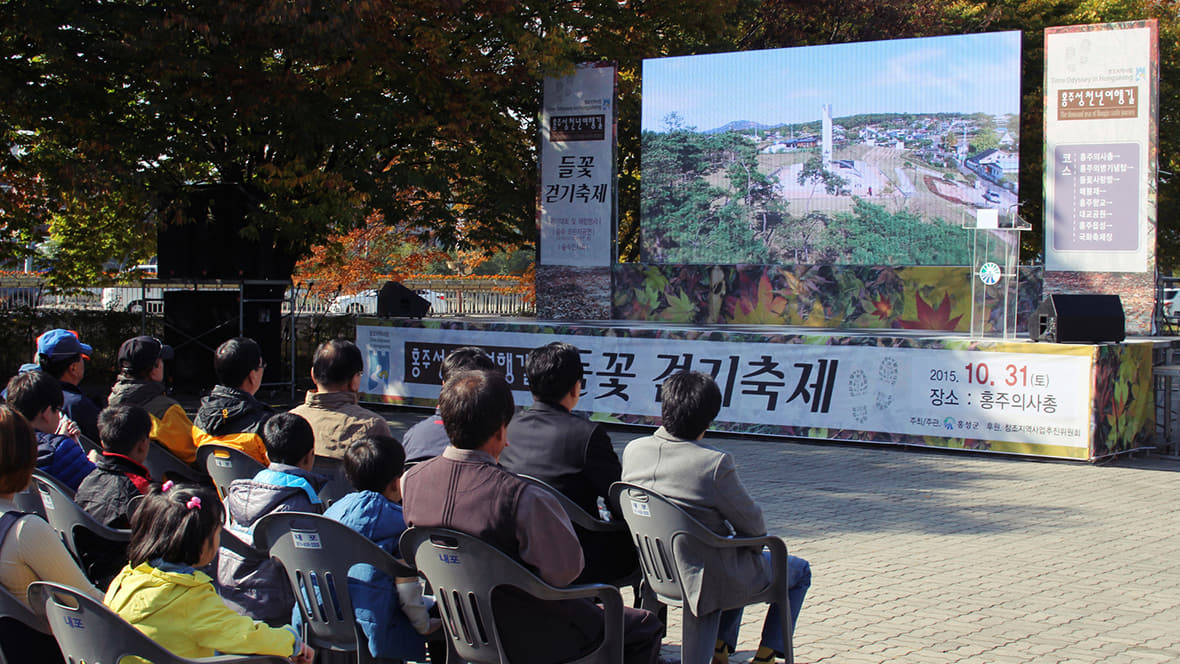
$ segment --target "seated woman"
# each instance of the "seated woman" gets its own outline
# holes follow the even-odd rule
[[[21,514],[14,501],[15,494],[28,487],[37,461],[37,446],[34,430],[22,415],[7,405],[0,405],[0,521],[7,530],[0,544],[0,583],[19,600],[27,603],[27,588],[31,582],[41,580],[59,583],[82,590],[101,600],[102,595],[89,581],[70,555],[55,531],[40,517]],[[13,624],[0,624],[0,641],[9,662],[63,661],[53,638]]]

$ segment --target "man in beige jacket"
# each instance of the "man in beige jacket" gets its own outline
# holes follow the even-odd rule
[[[350,444],[360,438],[392,435],[387,422],[383,417],[360,406],[358,393],[364,366],[362,352],[353,342],[342,339],[334,339],[320,345],[315,353],[311,375],[317,389],[306,392],[305,403],[290,411],[308,420],[315,433],[316,471],[332,474],[338,469]]]

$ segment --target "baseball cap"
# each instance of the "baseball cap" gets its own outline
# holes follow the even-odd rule
[[[147,336],[138,336],[124,341],[119,350],[118,361],[121,369],[134,375],[140,373],[153,367],[157,359],[170,360],[174,357],[174,351],[172,347],[153,337]]]
[[[50,358],[62,358],[77,354],[81,354],[85,359],[89,360],[93,350],[91,346],[80,342],[77,333],[71,330],[61,329],[51,329],[37,338],[37,351],[39,355],[44,355]]]

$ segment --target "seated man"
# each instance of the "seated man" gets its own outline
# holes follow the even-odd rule
[[[168,395],[164,385],[164,361],[172,359],[174,352],[171,347],[152,337],[140,336],[125,341],[120,347],[118,357],[120,373],[108,399],[108,405],[112,406],[125,404],[139,406],[147,410],[151,417],[151,429],[150,438],[159,442],[178,458],[191,465],[196,461],[196,447],[193,441],[193,423],[179,402]]]
[[[76,332],[63,329],[52,329],[41,335],[37,341],[37,360],[41,370],[56,379],[64,394],[62,412],[77,425],[81,433],[97,445],[100,435],[97,425],[99,407],[81,391],[79,386],[85,374],[85,363],[93,352],[92,346],[81,343]]]
[[[500,465],[510,472],[533,476],[546,482],[568,497],[591,515],[599,516],[599,500],[605,501],[611,484],[621,477],[620,461],[603,426],[571,412],[579,402],[584,373],[580,354],[577,348],[567,343],[556,342],[529,351],[524,368],[535,403],[512,419],[507,431],[509,445],[500,457]],[[635,571],[639,564],[633,542],[627,532],[611,533],[586,532],[578,529],[586,564],[578,583],[617,581]]]
[[[268,419],[264,428],[263,437],[271,463],[249,480],[238,479],[230,483],[226,496],[226,526],[230,534],[252,546],[254,526],[259,519],[272,512],[289,511],[321,513],[323,509],[318,493],[328,479],[311,471],[314,461],[314,433],[307,421],[291,413],[282,413]],[[244,555],[223,547],[218,556],[217,575],[223,598],[231,607],[246,615],[275,627],[290,623],[295,599],[280,563],[264,554],[258,556]]]
[[[507,426],[515,410],[511,390],[501,373],[482,369],[453,376],[443,386],[439,400],[439,409],[451,443],[441,455],[412,467],[404,476],[404,514],[409,525],[448,528],[475,535],[517,559],[550,585],[565,586],[578,576],[583,564],[581,549],[567,516],[551,494],[526,482],[499,467],[496,462],[507,443]],[[519,663],[568,661],[595,648],[602,635],[602,609],[589,599],[545,603],[524,593],[507,589],[496,596],[498,623],[508,660]],[[624,660],[630,664],[656,662],[662,625],[650,612],[628,607],[624,609]]]
[[[375,436],[354,441],[347,450],[344,462],[345,473],[356,491],[343,496],[327,509],[324,515],[340,522],[369,539],[396,558],[401,558],[398,547],[400,537],[406,528],[401,505],[400,480],[403,472],[405,456],[401,445],[392,436]],[[438,630],[442,623],[428,614],[433,598],[424,598],[418,577],[390,578],[368,564],[354,569],[349,576],[349,589],[357,619],[368,640],[370,654],[377,659],[424,661],[426,653],[424,636]]]
[[[77,489],[82,480],[93,471],[95,467],[77,441],[65,435],[56,433],[60,424],[63,401],[63,393],[58,381],[43,371],[28,371],[14,376],[9,382],[7,388],[7,402],[27,419],[36,432],[38,447],[37,467],[73,490]]]
[[[767,534],[761,510],[753,501],[738,477],[732,455],[700,441],[720,410],[721,393],[714,381],[706,373],[674,373],[661,386],[663,426],[652,436],[634,440],[625,447],[622,463],[622,481],[645,487],[667,497],[715,533],[724,536],[762,536]],[[764,588],[769,582],[769,553],[760,554],[748,549],[731,549],[722,552],[731,558],[717,574],[702,578],[703,591],[713,596],[724,595],[729,588]],[[777,605],[772,604],[764,621],[760,646],[752,662],[766,664],[783,655],[783,642]],[[793,625],[810,584],[810,569],[806,560],[789,555],[788,566],[788,593]],[[736,645],[742,609],[723,611],[713,662],[725,663]]]
[[[108,407],[99,414],[99,430],[103,450],[94,470],[80,484],[75,496],[75,502],[100,522],[113,528],[130,528],[130,503],[137,496],[146,495],[150,488],[151,481],[148,469],[143,465],[147,458],[150,441],[149,436],[152,426],[151,416],[142,407],[125,405]]]
[[[364,368],[363,356],[359,348],[351,341],[336,339],[321,344],[315,352],[311,373],[316,389],[307,391],[304,403],[291,411],[307,420],[315,431],[317,470],[334,473],[342,462],[350,444],[359,439],[372,436],[392,436],[388,424],[384,418],[360,406],[358,393]]]
[[[449,440],[437,408],[433,415],[417,423],[408,430],[403,437],[403,444],[408,462],[417,462],[436,457],[448,447]],[[496,366],[493,360],[481,347],[467,346],[454,349],[447,354],[440,367],[440,378],[445,385],[449,377],[463,371],[480,369],[495,370]]]
[[[215,352],[214,365],[219,384],[202,400],[193,424],[193,440],[198,447],[204,444],[215,443],[237,448],[264,465],[270,463],[261,435],[265,422],[274,414],[274,410],[253,397],[261,385],[265,367],[260,347],[254,340],[244,337],[237,337],[222,343]]]

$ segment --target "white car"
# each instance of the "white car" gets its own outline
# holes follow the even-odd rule
[[[145,290],[137,284],[102,288],[100,302],[103,309],[113,311],[125,311],[133,313],[142,312],[146,303],[153,309],[159,308],[163,295],[163,290],[158,287],[150,287]],[[132,270],[139,274],[141,278],[155,278],[159,275],[157,265],[153,264],[136,265]],[[152,313],[161,313],[153,310]]]
[[[370,289],[358,293],[350,294],[343,294],[335,297],[329,305],[328,312],[335,314],[377,314],[377,289]],[[446,311],[446,299],[444,294],[428,290],[415,291],[430,304],[430,312],[437,314]]]

